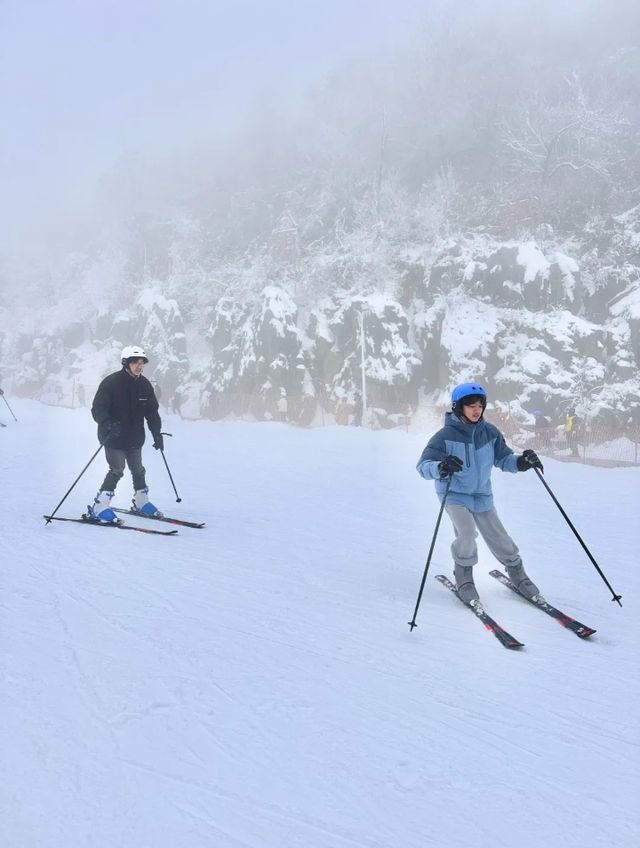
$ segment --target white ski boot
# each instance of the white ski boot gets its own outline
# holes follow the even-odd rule
[[[135,490],[132,502],[132,507],[133,511],[146,516],[159,518],[164,516],[151,501],[148,500],[148,487],[140,490]]]
[[[101,490],[96,495],[93,504],[88,506],[88,517],[92,520],[104,523],[118,523],[117,515],[110,507],[110,503],[115,493]]]

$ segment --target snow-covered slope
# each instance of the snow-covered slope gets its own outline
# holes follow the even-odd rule
[[[267,264],[263,255],[246,256],[229,280],[224,297],[214,292],[206,275],[195,286],[203,301],[197,310],[181,288],[173,299],[171,278],[147,279],[120,291],[94,284],[95,268],[88,262],[80,287],[87,297],[40,298],[5,297],[11,308],[0,307],[0,379],[18,395],[72,407],[81,394],[92,395],[100,378],[117,365],[123,344],[143,344],[150,358],[148,373],[156,379],[166,402],[178,396],[184,417],[215,419],[237,415],[277,420],[278,403],[284,395],[288,401],[287,419],[307,426],[318,413],[335,414],[344,402],[354,414],[362,379],[362,346],[368,398],[376,426],[392,426],[395,417],[416,409],[428,394],[464,381],[482,379],[494,400],[509,404],[510,415],[532,425],[535,408],[558,421],[572,404],[580,417],[625,435],[639,414],[640,321],[638,317],[640,206],[563,242],[552,239],[498,240],[481,231],[433,242],[418,231],[410,243],[386,233],[372,256],[361,250],[345,251],[329,241],[324,248],[309,246],[302,265],[284,268]]]
[[[165,421],[166,455],[183,502],[177,505],[160,456],[147,445],[145,457],[153,498],[168,513],[207,521],[207,527],[166,538],[61,523],[45,527],[40,514],[52,510],[96,448],[94,428],[86,411],[57,409],[11,398],[18,420],[0,430],[2,482],[2,719],[0,723],[3,845],[30,848],[394,848],[486,846],[628,848],[638,844],[639,737],[637,516],[640,512],[640,472],[636,469],[603,470],[548,462],[547,477],[624,602],[617,607],[534,474],[494,475],[497,504],[531,571],[549,599],[599,631],[585,643],[487,577],[492,558],[483,548],[477,581],[488,611],[527,645],[520,653],[507,652],[450,593],[429,578],[414,633],[408,629],[438,508],[432,488],[413,469],[426,437],[341,427],[307,430],[277,424]],[[105,471],[99,455],[58,514],[76,516],[94,492]],[[431,571],[449,573],[450,528],[444,521]],[[127,505],[130,483],[125,478],[117,494],[121,506]]]

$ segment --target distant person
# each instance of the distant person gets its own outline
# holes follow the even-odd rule
[[[409,430],[414,412],[414,406],[409,402],[405,402],[407,403],[403,404],[402,412],[398,421],[400,425],[405,427],[407,433]]]
[[[533,600],[540,594],[538,588],[526,574],[517,546],[502,525],[494,505],[490,477],[494,465],[506,472],[526,471],[534,467],[542,470],[542,464],[533,450],[526,450],[518,457],[506,444],[499,429],[483,419],[487,398],[484,388],[478,384],[466,383],[458,386],[452,392],[452,411],[445,414],[445,426],[430,439],[417,464],[417,470],[424,479],[435,480],[436,492],[441,501],[451,477],[445,509],[453,524],[455,538],[451,548],[457,592],[462,601],[472,606],[480,601],[473,577],[473,569],[478,559],[476,540],[478,530],[492,553],[506,569],[508,576],[522,595]]]
[[[362,426],[363,410],[363,402],[361,394],[357,394],[354,403],[353,418],[352,422],[353,426]]]
[[[564,428],[568,446],[571,450],[571,455],[574,457],[579,457],[578,442],[579,434],[580,420],[575,413],[575,409],[572,407],[567,410],[565,417]]]
[[[201,395],[201,415],[214,421],[218,416],[218,394],[214,388],[206,388]]]
[[[181,392],[177,389],[176,389],[171,399],[171,409],[173,413],[181,415],[181,407],[184,401],[184,398]]]
[[[85,406],[85,389],[83,384],[78,384],[76,393],[77,395],[79,405],[83,407]]]
[[[285,389],[281,389],[280,393],[280,397],[277,403],[277,409],[279,416],[281,422],[287,422],[288,403]]]
[[[534,410],[533,414],[535,419],[534,430],[536,436],[537,446],[544,448],[548,448],[551,441],[550,435],[551,421],[541,410]]]
[[[126,463],[132,475],[134,492],[132,509],[146,516],[162,517],[154,504],[149,501],[144,467],[142,463],[142,449],[145,439],[144,423],[145,419],[153,437],[153,448],[163,450],[164,446],[157,400],[150,381],[141,374],[148,361],[145,351],[138,345],[124,347],[121,356],[122,368],[106,377],[100,384],[93,401],[91,413],[98,426],[98,440],[105,445],[105,454],[109,470],[88,512],[89,517],[97,521],[114,523],[118,520],[116,514],[110,506],[117,484],[123,475]]]
[[[338,402],[335,417],[336,424],[344,426],[349,424],[349,405],[347,399],[343,397]]]
[[[210,406],[211,402],[211,394],[210,390],[206,389],[201,392],[200,399],[200,417],[209,417]]]

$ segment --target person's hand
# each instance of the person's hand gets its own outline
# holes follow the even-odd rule
[[[454,473],[461,471],[463,468],[463,462],[456,455],[447,455],[438,465],[438,470],[442,478],[450,476]]]
[[[532,449],[528,449],[523,452],[523,454],[517,458],[517,467],[519,471],[526,471],[532,468],[537,468],[542,472],[544,471],[542,463],[536,453]]]
[[[107,441],[120,435],[121,430],[119,421],[106,420],[99,425],[98,436],[100,442],[104,443]]]
[[[164,447],[164,442],[162,434],[160,433],[154,435],[154,439],[153,446],[154,449],[163,451]]]

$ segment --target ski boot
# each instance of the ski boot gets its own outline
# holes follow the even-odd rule
[[[528,599],[536,603],[540,600],[544,600],[540,594],[538,587],[533,583],[526,573],[522,563],[514,566],[506,566],[507,575],[511,581],[516,587],[518,592]]]
[[[110,503],[115,493],[101,490],[97,494],[92,505],[88,505],[87,512],[87,517],[89,520],[96,521],[103,523],[119,523],[118,519],[114,510],[110,508]]]
[[[149,501],[148,496],[148,488],[143,488],[134,492],[134,496],[132,500],[132,511],[150,517],[162,518],[163,515],[152,502]]]
[[[473,566],[461,566],[455,563],[454,570],[454,575],[458,595],[463,602],[469,605],[479,601],[479,596],[473,580]]]

